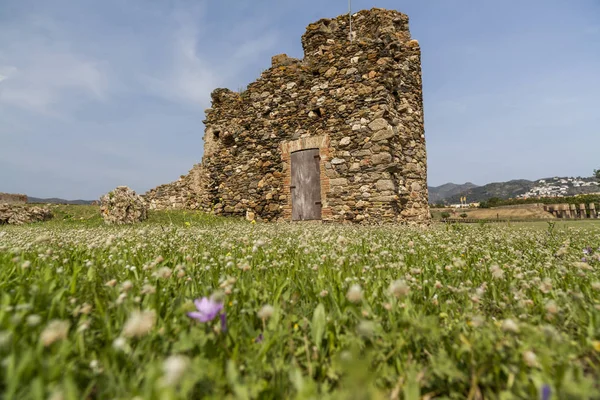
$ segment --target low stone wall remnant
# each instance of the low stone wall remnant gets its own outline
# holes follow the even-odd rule
[[[589,203],[586,208],[586,204],[582,203],[578,205],[574,204],[558,204],[544,205],[543,208],[546,211],[552,214],[557,218],[570,219],[595,219],[599,217],[595,203]]]
[[[19,225],[36,222],[40,222],[50,220],[53,216],[52,212],[46,208],[35,206],[27,206],[16,204],[0,203],[0,225],[6,224],[13,225]]]
[[[0,203],[5,204],[20,204],[27,203],[28,199],[26,195],[22,194],[14,194],[4,193],[0,192]]]

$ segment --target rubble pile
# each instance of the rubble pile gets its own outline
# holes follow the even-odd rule
[[[143,221],[147,218],[147,213],[148,207],[146,201],[134,191],[126,186],[120,186],[112,191],[101,197],[101,201],[100,212],[106,224],[131,224]]]
[[[0,205],[0,225],[6,224],[15,225],[20,225],[35,222],[40,222],[50,220],[53,216],[52,212],[49,209],[36,206],[32,207],[21,205],[4,203]]]

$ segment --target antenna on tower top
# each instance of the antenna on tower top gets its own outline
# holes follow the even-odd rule
[[[353,41],[352,28],[352,17],[351,4],[351,0],[348,0],[349,16],[349,39],[351,43]]]

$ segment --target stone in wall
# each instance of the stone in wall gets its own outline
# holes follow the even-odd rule
[[[15,225],[20,225],[35,222],[40,222],[50,220],[53,216],[52,212],[49,209],[36,206],[31,207],[18,204],[1,203],[0,206],[0,225],[6,224]]]
[[[112,191],[101,197],[100,213],[106,224],[133,224],[147,219],[147,206],[146,201],[132,190],[126,186],[120,186]]]
[[[201,165],[176,182],[158,187],[145,196],[156,207],[193,208],[225,215],[253,215],[259,220],[280,221],[291,220],[291,152],[307,149],[319,149],[319,158],[322,219],[327,221],[373,223],[385,222],[428,223],[430,219],[426,178],[427,174],[419,43],[410,37],[407,16],[396,11],[373,9],[356,13],[353,20],[354,38],[350,43],[347,15],[310,24],[302,38],[304,57],[301,61],[282,54],[272,57],[272,66],[242,93],[217,88],[212,94],[212,107],[206,111],[205,150]]]

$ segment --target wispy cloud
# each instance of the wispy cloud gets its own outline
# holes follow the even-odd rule
[[[186,25],[178,28],[172,41],[171,52],[168,56],[170,61],[165,71],[150,71],[139,79],[153,94],[172,101],[181,101],[205,106],[210,97],[210,91],[224,81],[225,77],[218,67],[208,62],[208,57],[203,57],[197,50],[199,38],[198,28],[188,22]]]
[[[47,18],[32,17],[17,26],[13,25],[0,25],[0,48],[4,51],[0,53],[0,104],[22,108],[33,112],[45,114],[59,114],[62,106],[73,105],[73,101],[81,101],[81,95],[87,100],[106,100],[107,96],[108,79],[101,62],[74,50],[71,42],[62,38],[63,34],[53,21]]]
[[[266,29],[257,23],[252,29],[246,24],[227,30],[225,34],[212,32],[205,27],[210,25],[208,19],[203,16],[203,11],[197,11],[196,18],[190,18],[190,14],[184,15],[175,11],[173,18],[177,25],[170,43],[169,64],[165,71],[151,71],[140,79],[153,94],[169,100],[198,105],[204,108],[209,105],[210,93],[216,88],[230,85],[244,73],[247,66],[260,59],[266,68],[270,59],[266,56],[273,52],[278,43],[277,31]],[[223,47],[227,47],[227,52],[223,53]]]

